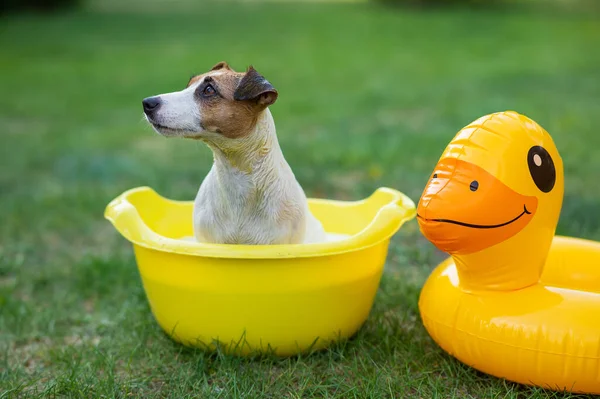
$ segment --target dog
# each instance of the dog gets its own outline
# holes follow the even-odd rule
[[[195,240],[205,243],[260,245],[293,244],[325,242],[327,238],[322,225],[310,212],[305,194],[284,157],[278,142],[273,118],[269,108],[278,99],[278,91],[251,66],[244,72],[236,72],[225,62],[219,62],[210,71],[192,77],[183,90],[146,98],[142,101],[145,116],[156,132],[167,137],[179,137],[203,141],[213,152],[214,162],[208,174],[200,186],[194,202],[193,221]]]

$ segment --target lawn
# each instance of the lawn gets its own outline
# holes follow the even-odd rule
[[[281,97],[272,109],[284,153],[309,196],[343,199],[361,199],[382,185],[397,188],[417,201],[436,160],[457,130],[482,115],[512,108],[538,121],[553,135],[565,162],[566,192],[558,233],[600,240],[600,19],[593,12],[529,8],[494,11],[390,9],[359,3],[324,4],[210,3],[177,3],[167,8],[156,2],[131,3],[112,1],[46,17],[31,15],[0,18],[0,397],[139,398],[407,398],[564,398],[576,396],[520,386],[478,373],[447,356],[430,340],[419,319],[417,304],[420,288],[430,272],[443,257],[420,235],[416,221],[409,222],[394,238],[372,314],[357,336],[324,352],[288,359],[260,358],[247,360],[183,348],[166,337],[152,319],[130,247],[102,217],[105,204],[131,186],[149,185],[168,198],[192,199],[212,160],[209,150],[196,142],[160,138],[142,122],[141,98],[182,88],[191,74],[202,72],[223,59],[240,71],[251,64],[278,88]]]

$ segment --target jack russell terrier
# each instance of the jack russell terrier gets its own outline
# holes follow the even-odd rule
[[[285,159],[278,143],[274,122],[268,107],[276,101],[278,93],[272,85],[251,66],[245,73],[236,72],[224,62],[219,62],[208,72],[191,78],[184,90],[146,98],[142,102],[146,119],[159,134],[168,137],[180,137],[201,140],[213,151],[214,162],[210,171],[200,186],[194,203],[193,220],[195,240],[206,243],[263,245],[311,243],[328,241],[321,224],[309,211],[306,196]]]

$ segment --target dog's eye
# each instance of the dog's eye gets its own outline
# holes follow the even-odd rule
[[[217,93],[216,92],[216,91],[212,85],[208,85],[203,89],[202,93],[203,95],[209,97],[207,96],[211,96]]]

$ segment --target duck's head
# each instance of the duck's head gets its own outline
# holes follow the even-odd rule
[[[518,113],[509,111],[485,116],[473,122],[461,130],[449,144],[432,173],[418,205],[418,220],[423,233],[436,247],[454,256],[458,269],[468,281],[472,277],[480,280],[471,283],[489,288],[517,288],[535,283],[539,278],[559,217],[564,190],[562,161],[550,135],[534,121]]]

